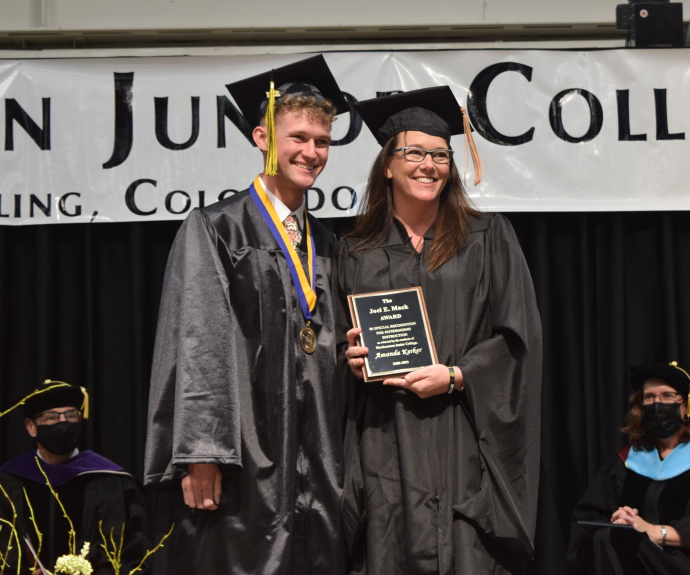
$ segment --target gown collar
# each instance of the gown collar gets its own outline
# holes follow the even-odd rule
[[[54,488],[60,487],[75,477],[87,473],[114,473],[128,475],[122,467],[91,451],[87,450],[79,453],[63,463],[54,465],[41,461],[41,467],[48,477],[51,484]],[[32,481],[42,485],[46,484],[45,478],[36,464],[36,451],[29,451],[9,461],[0,467],[0,472],[9,473]]]
[[[282,222],[291,214],[295,216],[303,233],[304,229],[304,215],[305,211],[304,209],[306,202],[306,194],[303,195],[301,204],[296,210],[292,211],[276,196],[273,193],[266,185],[263,179],[259,176],[262,185],[281,222]]]
[[[411,239],[403,223],[399,219],[394,218],[390,233],[386,241],[381,245],[386,246],[391,246],[409,244],[411,249],[414,249],[411,243]],[[424,235],[424,240],[433,240],[435,233],[435,226],[432,226]]]
[[[669,455],[663,460],[660,459],[657,449],[648,450],[639,450],[629,449],[627,455],[623,460],[627,468],[641,475],[657,481],[664,481],[675,477],[689,470],[690,468],[690,443],[682,443],[673,449]]]

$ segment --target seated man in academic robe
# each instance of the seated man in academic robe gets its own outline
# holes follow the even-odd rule
[[[148,531],[148,519],[141,490],[134,478],[113,462],[91,451],[81,451],[77,448],[83,420],[88,417],[88,397],[83,388],[65,383],[47,380],[17,405],[23,405],[27,433],[36,440],[37,449],[25,453],[0,466],[0,484],[8,496],[0,494],[0,553],[5,554],[8,547],[8,538],[13,537],[12,549],[8,555],[6,573],[16,574],[17,562],[21,559],[21,573],[31,573],[35,552],[41,565],[53,573],[58,557],[70,554],[80,555],[86,541],[90,544],[86,558],[93,566],[93,575],[112,575],[114,571],[101,546],[103,542],[99,529],[99,521],[109,542],[112,529],[114,542],[119,546],[123,525],[124,535],[121,557],[121,575],[126,575],[137,566],[151,547]],[[15,532],[19,542],[12,535],[10,528],[16,510]],[[70,548],[70,529],[72,525],[75,533],[75,544]],[[141,572],[150,574],[150,566],[145,563]],[[69,518],[65,518],[61,505]],[[51,493],[51,486],[58,497]]]

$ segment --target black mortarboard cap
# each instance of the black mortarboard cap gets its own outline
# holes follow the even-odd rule
[[[336,107],[338,115],[348,110],[348,105],[335,79],[322,55],[318,55],[290,64],[241,80],[226,85],[240,110],[251,126],[255,127],[259,124],[265,112],[268,99],[267,94],[270,88],[270,81],[274,82],[275,89],[282,95],[290,94],[294,97],[303,96],[313,97],[319,100],[328,99]]]
[[[83,411],[84,415],[84,419],[88,419],[88,395],[85,389],[75,385],[68,384],[64,382],[47,380],[31,392],[22,400],[24,416],[28,418],[32,418],[41,413],[52,408],[73,406]]]
[[[690,389],[690,376],[681,368],[678,366],[676,361],[669,363],[657,363],[631,368],[630,383],[635,390],[639,390],[643,386],[644,382],[650,379],[659,379],[663,381],[682,395],[687,396]]]
[[[449,86],[426,88],[363,101],[355,103],[356,109],[380,145],[384,146],[392,137],[401,132],[410,130],[423,132],[430,135],[441,137],[450,142],[451,135],[464,134],[463,114],[460,106]]]

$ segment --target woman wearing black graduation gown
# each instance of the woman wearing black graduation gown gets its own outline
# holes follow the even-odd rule
[[[363,211],[352,234],[337,245],[333,276],[341,374],[349,388],[343,519],[350,548],[352,573],[411,575],[508,573],[533,552],[539,465],[541,357],[541,328],[530,275],[511,224],[500,215],[481,214],[470,207],[449,149],[451,134],[471,133],[470,126],[448,86],[405,93],[359,103],[357,109],[383,148],[371,170]],[[422,286],[439,363],[385,382],[364,383],[360,378],[367,348],[359,347],[348,311],[347,295],[415,286]],[[475,166],[475,184],[481,170],[470,138]]]
[[[690,574],[690,434],[687,403],[690,379],[687,373],[673,363],[645,365],[632,373],[631,382],[636,391],[630,398],[630,408],[623,431],[628,434],[630,444],[609,459],[575,508],[568,562],[570,573],[586,575]],[[621,529],[612,525],[632,526]]]

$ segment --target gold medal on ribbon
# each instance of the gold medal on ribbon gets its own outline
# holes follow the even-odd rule
[[[308,323],[301,329],[299,336],[299,340],[301,348],[308,354],[314,353],[317,343],[316,333],[310,325],[310,322],[306,322]]]
[[[310,325],[310,320],[316,308],[316,294],[314,289],[316,274],[316,262],[314,241],[310,228],[305,205],[304,216],[308,263],[307,271],[309,279],[287,233],[285,227],[279,218],[263,187],[260,177],[257,177],[249,189],[252,198],[268,227],[285,256],[306,324],[301,330],[299,336],[299,344],[305,353],[310,354],[315,351],[317,344],[317,339],[315,331]]]

